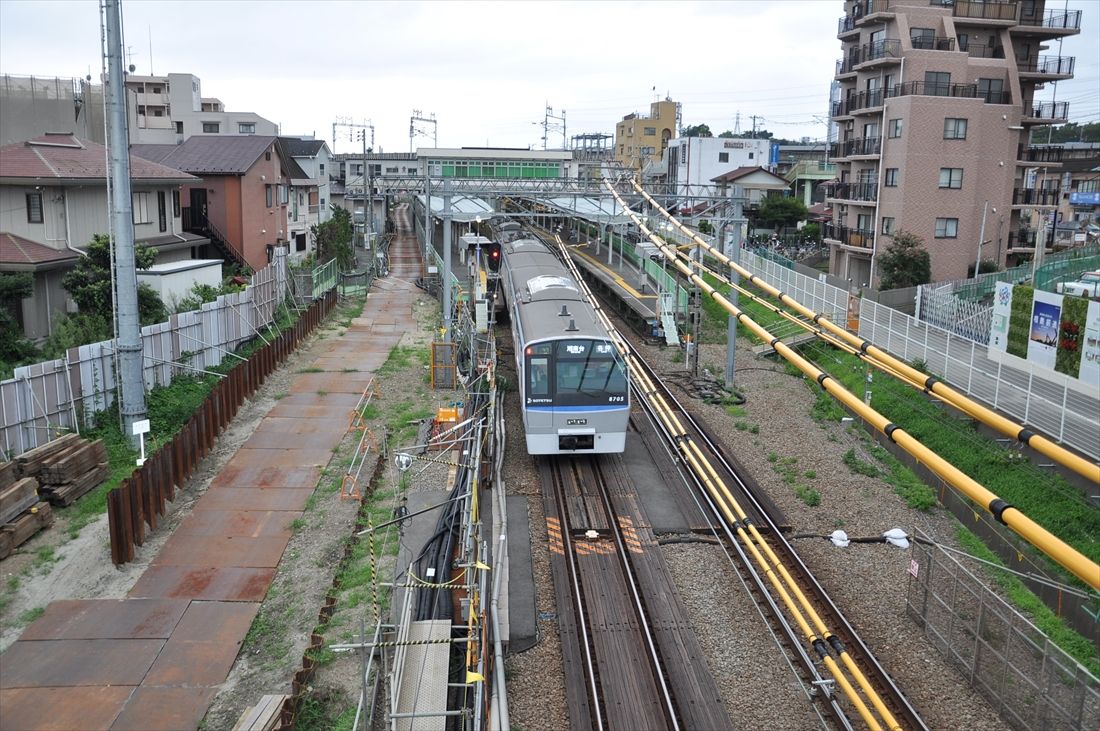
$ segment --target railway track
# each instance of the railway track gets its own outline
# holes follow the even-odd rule
[[[631,366],[636,385],[647,397],[635,399],[664,438],[700,502],[706,507],[716,535],[722,540],[732,564],[743,580],[808,692],[819,704],[819,714],[830,718],[838,728],[860,727],[859,718],[869,728],[927,729],[927,725],[784,537],[782,514],[736,462],[726,455],[706,427],[685,408],[648,364],[634,352]],[[740,509],[740,517],[731,514],[730,505],[735,502]],[[657,398],[663,406],[654,408]],[[749,540],[750,532],[759,539]]]
[[[670,578],[655,537],[636,498],[619,454],[587,457],[561,457],[541,460],[540,469],[550,542],[551,564],[558,601],[564,665],[571,727],[598,729],[711,729],[732,727],[713,678],[700,659],[703,655]]]

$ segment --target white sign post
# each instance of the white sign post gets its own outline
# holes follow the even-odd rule
[[[132,427],[133,435],[140,436],[140,457],[136,462],[136,466],[141,466],[146,462],[144,447],[144,435],[150,431],[150,421],[146,418],[145,420],[135,421]]]

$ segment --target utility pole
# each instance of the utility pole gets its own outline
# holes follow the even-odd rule
[[[542,124],[543,130],[542,142],[544,151],[548,149],[548,132],[552,129],[556,130],[560,128],[562,133],[563,145],[562,150],[567,149],[565,110],[562,111],[560,116],[554,114],[551,106],[547,103],[544,114],[544,119]],[[551,120],[560,122],[560,126],[557,124],[551,124]]]
[[[451,220],[451,187],[449,179],[444,179],[442,192],[444,205],[442,214],[443,236],[443,249],[442,256],[444,269],[442,287],[442,324],[444,329],[443,342],[451,342],[452,319],[451,314],[452,305],[451,274],[451,255],[452,243]]]
[[[113,244],[116,288],[114,301],[117,320],[117,348],[119,355],[118,389],[123,433],[136,447],[141,439],[134,434],[134,425],[147,417],[144,388],[142,343],[138,305],[129,150],[122,61],[121,16],[119,0],[106,0],[104,5],[108,56],[107,111],[111,201],[111,231]]]
[[[372,152],[375,142],[375,129],[372,121],[368,119],[362,123],[354,123],[350,117],[338,117],[333,124],[333,145],[335,150],[336,131],[338,127],[348,129],[348,137],[349,141],[353,139],[352,130],[358,130],[358,136],[362,143],[363,168],[361,178],[364,199],[364,221],[363,238],[364,248],[369,250],[373,228],[373,179],[368,186],[368,171],[369,167],[367,157],[368,150]],[[370,134],[370,146],[368,149],[366,133],[369,128]]]
[[[983,212],[980,229],[977,256],[974,272],[974,278],[978,277],[980,273],[981,257],[982,247],[984,243],[985,226],[986,222],[986,216],[989,206],[988,201],[985,201],[983,208]]]
[[[752,125],[752,131],[751,133],[752,139],[756,139],[757,120],[762,118],[756,115],[751,115]]]
[[[435,113],[431,113],[428,117],[424,117],[421,110],[413,110],[410,120],[410,127],[409,131],[410,143],[410,148],[409,152],[413,153],[413,139],[416,134],[426,135],[426,133],[416,128],[416,122],[420,122],[426,124],[431,124],[433,129],[433,146],[438,148],[438,127]]]
[[[733,185],[733,211],[731,239],[726,247],[726,255],[736,264],[740,264],[740,252],[742,244],[742,227],[745,221],[743,213],[744,191],[742,185]],[[731,315],[728,319],[727,330],[727,357],[725,379],[726,386],[733,389],[735,374],[735,362],[737,319]],[[739,275],[731,266],[729,277],[730,284],[736,287],[739,282]],[[731,287],[730,301],[735,307],[738,303],[738,293],[736,289]]]

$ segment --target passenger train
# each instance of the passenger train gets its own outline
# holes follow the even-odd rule
[[[511,320],[528,454],[622,453],[630,410],[628,371],[619,351],[595,316],[595,311],[559,256],[544,242],[520,236],[502,244],[501,285]]]

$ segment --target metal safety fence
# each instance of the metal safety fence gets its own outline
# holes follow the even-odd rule
[[[925,538],[913,544],[906,603],[907,612],[921,626],[932,645],[961,671],[975,689],[985,697],[1007,724],[1018,729],[1070,729],[1091,730],[1100,728],[1100,680],[1053,643],[1042,631],[997,595],[954,556]]]
[[[133,560],[135,546],[143,546],[146,526],[151,530],[156,528],[159,517],[164,515],[167,501],[173,500],[175,491],[183,486],[201,460],[209,453],[219,435],[235,415],[242,403],[258,389],[275,369],[287,359],[297,346],[335,307],[337,296],[334,289],[312,304],[292,326],[228,371],[178,432],[117,488],[107,494],[108,521],[112,561],[118,566]]]
[[[12,378],[0,382],[0,448],[8,460],[45,443],[66,431],[78,431],[81,423],[106,408],[114,401],[117,384],[114,339],[70,348],[62,358],[16,368]],[[178,374],[208,369],[221,363],[236,347],[255,336],[274,321],[277,309],[283,302],[287,286],[286,257],[279,256],[269,265],[253,275],[251,284],[242,292],[225,294],[193,311],[172,315],[168,321],[142,328],[143,372],[146,389],[167,385]]]

